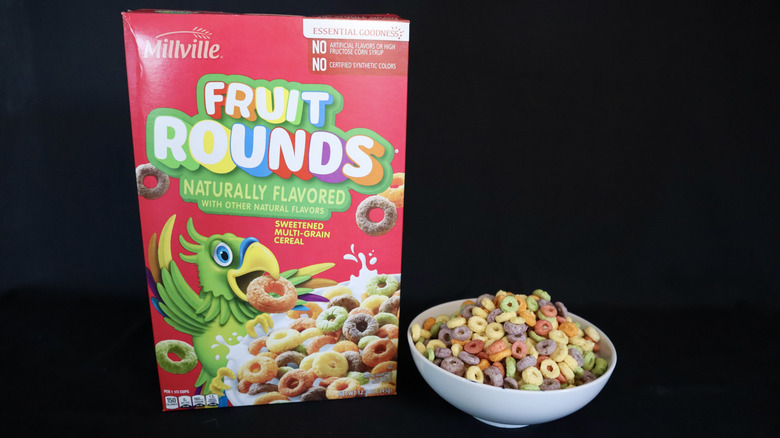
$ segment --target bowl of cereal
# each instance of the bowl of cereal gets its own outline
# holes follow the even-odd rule
[[[425,381],[439,396],[460,410],[489,425],[506,428],[516,428],[560,419],[584,407],[598,395],[612,375],[617,362],[615,347],[607,336],[590,322],[568,311],[562,302],[552,302],[546,292],[538,290],[528,295],[500,292],[495,295],[484,294],[476,299],[450,301],[425,310],[410,322],[407,337],[414,363]]]

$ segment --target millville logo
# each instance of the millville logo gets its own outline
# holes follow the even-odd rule
[[[182,59],[188,58],[193,59],[219,59],[220,44],[211,43],[212,33],[204,28],[196,27],[188,31],[176,31],[164,33],[156,36],[153,41],[147,40],[143,52],[143,57]],[[175,37],[183,38],[192,37],[191,42],[185,42]]]

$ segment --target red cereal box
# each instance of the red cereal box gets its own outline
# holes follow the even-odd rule
[[[142,236],[157,363],[164,410],[172,410],[376,396],[396,393],[403,214],[409,22],[391,15],[309,17],[251,14],[141,10],[123,13],[132,130]]]

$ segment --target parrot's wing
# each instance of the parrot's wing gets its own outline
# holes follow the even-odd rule
[[[155,305],[163,315],[165,321],[178,331],[193,335],[201,334],[209,327],[205,317],[197,312],[204,307],[204,300],[189,286],[176,265],[175,261],[170,261],[167,268],[161,268],[160,273],[160,282],[156,286],[159,297]]]

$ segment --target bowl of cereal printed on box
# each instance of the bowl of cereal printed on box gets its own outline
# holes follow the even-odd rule
[[[506,428],[515,428],[556,420],[581,409],[597,396],[612,375],[617,362],[616,350],[609,338],[593,324],[569,311],[561,301],[554,302],[547,292],[538,289],[529,294],[516,294],[504,291],[444,303],[425,310],[410,322],[407,337],[414,363],[427,384],[441,397],[460,410],[489,425]]]

